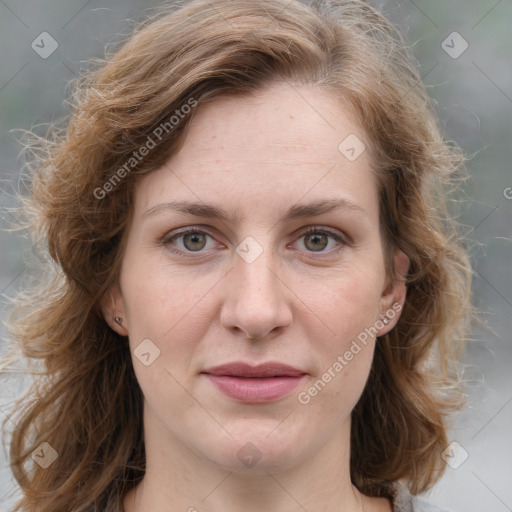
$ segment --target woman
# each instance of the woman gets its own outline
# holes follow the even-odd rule
[[[432,510],[413,496],[431,487],[442,474],[447,443],[445,416],[459,401],[455,374],[469,315],[470,267],[446,205],[447,192],[464,160],[461,151],[443,141],[424,87],[400,36],[386,19],[360,0],[339,0],[307,5],[298,1],[194,0],[179,6],[165,6],[78,84],[68,129],[49,140],[33,139],[32,188],[24,206],[30,228],[47,246],[54,264],[47,280],[20,296],[9,327],[26,357],[44,361],[44,373],[11,418],[16,422],[11,444],[12,470],[24,493],[17,509],[44,512],[95,511],[314,511],[334,510],[375,512]]]

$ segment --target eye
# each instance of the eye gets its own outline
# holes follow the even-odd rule
[[[170,236],[165,236],[161,243],[166,246],[170,251],[182,255],[189,253],[197,253],[204,252],[203,249],[208,249],[207,245],[208,239],[214,240],[208,233],[196,228],[189,228]],[[175,247],[174,242],[177,242],[178,248]]]
[[[215,242],[212,236],[200,229],[191,226],[176,233],[164,236],[160,243],[170,251],[181,256],[188,257],[194,257],[193,253],[200,255],[215,247]],[[303,240],[301,250],[311,253],[317,253],[321,255],[339,252],[344,247],[349,244],[341,234],[336,231],[324,228],[313,227],[302,233],[296,243]],[[209,238],[211,242],[208,247]]]
[[[340,245],[339,249],[348,244],[340,234],[334,231],[324,228],[317,228],[315,227],[308,230],[302,234],[299,240],[303,240],[303,246],[307,249],[305,251],[323,254],[333,252],[325,249],[330,245],[330,249],[333,249]],[[329,239],[331,239],[331,244],[329,240]]]

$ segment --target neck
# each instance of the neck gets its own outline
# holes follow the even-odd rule
[[[350,418],[345,422],[326,444],[315,448],[314,453],[301,453],[301,458],[288,465],[281,462],[262,459],[253,467],[242,472],[238,469],[222,467],[185,446],[154,417],[149,422],[145,411],[146,474],[141,484],[127,495],[124,504],[125,512],[164,512],[178,510],[193,512],[240,512],[259,512],[263,510],[270,512],[313,512],[343,510],[349,512],[361,512],[363,508],[360,495],[350,481]]]

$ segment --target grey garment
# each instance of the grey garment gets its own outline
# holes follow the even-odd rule
[[[393,503],[393,512],[450,512],[431,503],[422,498],[416,496],[412,496],[404,486],[396,482],[395,488],[396,494]]]

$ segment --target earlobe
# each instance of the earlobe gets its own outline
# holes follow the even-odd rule
[[[392,280],[389,280],[381,296],[381,316],[380,323],[383,328],[379,328],[378,336],[382,336],[392,330],[397,323],[404,306],[407,292],[406,279],[410,264],[410,261],[407,255],[399,249],[396,249],[394,257],[394,275]]]
[[[111,329],[122,336],[128,336],[128,326],[126,320],[126,316],[124,313],[124,309],[122,296],[118,286],[114,285],[110,290],[105,293],[100,302],[101,309],[104,319]]]

